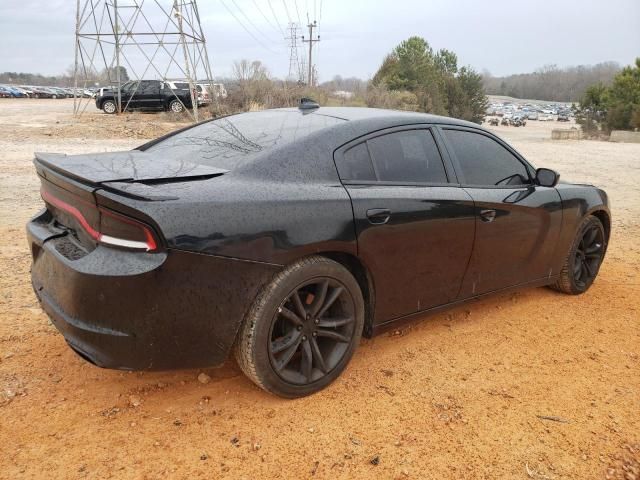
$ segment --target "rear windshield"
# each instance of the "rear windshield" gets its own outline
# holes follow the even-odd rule
[[[260,153],[272,148],[293,142],[321,129],[345,122],[341,119],[314,114],[306,114],[296,111],[270,111],[244,113],[206,122],[172,136],[150,147],[146,151],[155,153],[169,159],[197,163],[232,170],[250,161]]]

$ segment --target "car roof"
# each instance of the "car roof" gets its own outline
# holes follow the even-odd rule
[[[348,121],[359,121],[370,120],[374,121],[384,119],[392,121],[398,121],[405,124],[418,123],[428,123],[458,125],[478,128],[478,124],[449,117],[417,112],[363,107],[319,107],[319,108],[307,110],[302,110],[298,108],[283,108],[278,110],[293,112],[298,112],[303,115],[308,114],[320,115],[342,119]]]

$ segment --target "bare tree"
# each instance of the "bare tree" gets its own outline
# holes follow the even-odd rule
[[[579,101],[589,86],[596,83],[610,84],[621,68],[617,62],[606,62],[591,66],[581,66],[560,68],[556,65],[546,65],[531,73],[511,75],[504,77],[494,77],[488,72],[483,72],[483,80],[487,94],[512,96],[517,98],[556,101]]]

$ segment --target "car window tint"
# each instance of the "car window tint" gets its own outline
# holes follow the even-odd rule
[[[322,129],[343,123],[344,119],[314,114],[305,114],[299,111],[270,110],[258,112],[248,112],[208,121],[168,137],[146,148],[145,151],[152,151],[167,158],[208,165],[232,170],[250,161],[256,156],[273,148],[294,142]]]
[[[144,94],[149,94],[158,93],[159,91],[159,83],[154,81],[141,81],[137,93]]]
[[[478,133],[460,130],[445,130],[447,136],[453,149],[464,178],[464,182],[469,185],[485,186],[506,185],[521,185],[529,183],[529,176],[525,165],[503,146],[489,137]]]
[[[131,92],[136,91],[136,87],[138,87],[138,83],[140,82],[134,81],[127,83],[122,86],[122,91],[127,92]]]
[[[338,161],[337,164],[340,177],[343,181],[376,181],[376,177],[373,168],[366,143],[361,143],[347,150]]]
[[[395,132],[371,139],[367,141],[379,181],[402,182],[414,182],[447,183],[447,178],[442,160],[430,130],[409,130],[407,131]]]

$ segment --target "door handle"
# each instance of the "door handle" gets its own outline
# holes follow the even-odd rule
[[[375,208],[373,209],[367,209],[366,214],[368,219],[371,224],[386,224],[389,220],[391,216],[391,212],[389,209],[381,208]]]
[[[491,222],[495,219],[496,215],[496,210],[490,209],[480,210],[480,219],[485,222]]]

